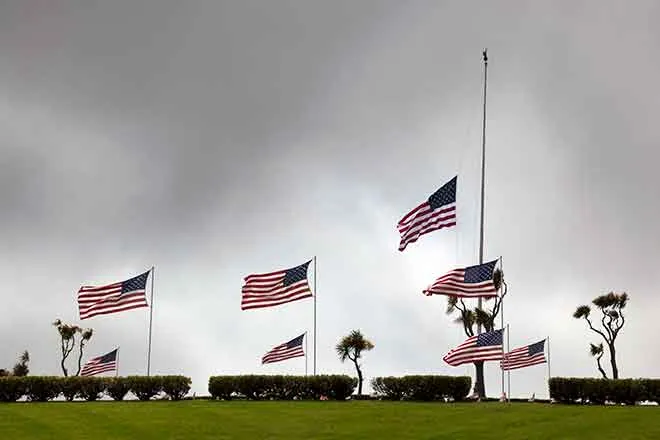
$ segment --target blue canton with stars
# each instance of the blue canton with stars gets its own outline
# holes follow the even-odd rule
[[[544,351],[544,346],[545,340],[532,344],[528,346],[528,352],[529,356],[532,356],[539,353],[543,353]]]
[[[493,279],[493,274],[495,266],[498,260],[495,260],[490,262],[479,265],[472,266],[465,269],[464,280],[465,283],[478,283]]]
[[[116,360],[117,349],[114,350],[104,355],[97,360],[100,363],[107,363],[112,362]]]
[[[303,342],[303,339],[305,335],[303,334],[286,343],[286,348],[293,348],[297,346],[301,346]]]
[[[307,273],[308,267],[311,261],[311,260],[301,265],[287,270],[284,277],[283,286],[285,287],[306,279],[307,279]]]
[[[150,273],[150,270],[140,275],[130,279],[122,282],[121,294],[132,292],[139,290],[145,290],[146,286],[147,279]]]
[[[444,185],[438,190],[429,197],[428,202],[432,211],[443,206],[456,202],[456,196],[457,176],[456,176]]]
[[[488,346],[502,345],[503,337],[503,329],[499,329],[501,330],[496,330],[478,335],[476,347]]]

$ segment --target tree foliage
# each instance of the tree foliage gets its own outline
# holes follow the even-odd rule
[[[572,316],[576,319],[584,319],[590,330],[602,337],[608,349],[610,356],[610,363],[612,371],[612,378],[618,379],[619,375],[618,366],[616,360],[616,340],[625,323],[625,318],[623,311],[627,304],[629,299],[627,293],[617,294],[612,292],[599,296],[592,300],[592,304],[601,312],[599,326],[594,326],[594,320],[599,319],[596,317],[592,317],[592,308],[588,305],[578,306]],[[607,378],[607,375],[601,364],[601,359],[604,354],[604,346],[601,342],[598,346],[590,342],[590,354],[596,358],[597,367],[603,378]]]
[[[374,348],[374,344],[363,336],[360,330],[353,330],[346,336],[342,338],[336,346],[336,351],[341,361],[344,362],[348,359],[354,363],[358,376],[358,395],[362,394],[363,375],[362,373],[361,366],[358,361],[361,357],[363,351],[368,351]]]
[[[82,366],[82,359],[85,345],[91,338],[93,334],[93,329],[84,329],[76,325],[64,323],[60,319],[56,319],[53,323],[57,330],[60,336],[61,360],[60,364],[64,377],[68,376],[69,371],[66,366],[66,360],[74,349],[78,341],[79,343],[79,353],[77,367],[77,371],[75,376],[79,376]],[[79,336],[79,340],[76,340],[77,336]]]
[[[497,291],[501,291],[500,295],[493,298],[483,298],[483,308],[476,307],[472,308],[468,307],[463,298],[452,296],[447,296],[447,303],[446,314],[451,315],[458,314],[454,322],[463,326],[464,331],[467,337],[471,337],[475,335],[475,326],[482,326],[486,332],[493,331],[496,326],[496,320],[501,311],[502,306],[502,302],[507,292],[507,285],[503,277],[503,273],[500,269],[496,269],[493,274],[493,282]],[[485,398],[485,388],[483,366],[483,361],[475,362],[476,376],[474,387],[475,393],[481,398]],[[493,307],[488,307],[491,303]]]

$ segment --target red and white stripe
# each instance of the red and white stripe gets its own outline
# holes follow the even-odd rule
[[[85,286],[81,287],[78,293],[78,301],[80,317],[81,320],[95,316],[108,314],[125,311],[148,306],[144,289],[127,292],[122,295],[122,281],[104,286]]]
[[[444,356],[443,360],[451,366],[458,366],[467,363],[471,363],[477,361],[484,361],[501,360],[503,355],[503,345],[482,346],[478,348],[477,343],[478,334],[469,338],[464,342]]]
[[[493,297],[497,296],[495,285],[492,279],[477,283],[467,283],[464,281],[465,275],[465,268],[455,269],[448,273],[438,278],[433,284],[423,291],[424,295],[430,296],[436,294],[470,298],[471,297]]]
[[[399,251],[403,251],[408,244],[416,242],[422,235],[444,228],[452,227],[456,225],[456,202],[441,206],[437,210],[432,210],[428,200],[414,209],[399,221],[397,228],[401,236]]]
[[[89,361],[83,367],[80,374],[82,376],[91,376],[105,372],[116,371],[116,361],[112,361],[107,363],[98,363],[98,357]]]
[[[262,358],[262,364],[273,363],[293,358],[300,357],[304,356],[304,352],[301,345],[296,346],[288,348],[286,342],[285,344],[281,344],[275,347],[264,355]]]
[[[243,310],[275,306],[313,296],[308,284],[308,280],[304,279],[288,286],[284,286],[284,280],[287,270],[281,270],[279,271],[263,274],[255,274],[245,277],[245,283],[242,287],[241,309]]]
[[[525,346],[513,350],[507,353],[505,353],[500,364],[502,370],[511,370],[546,363],[546,360],[544,351],[535,354],[531,356],[529,354],[529,346]]]

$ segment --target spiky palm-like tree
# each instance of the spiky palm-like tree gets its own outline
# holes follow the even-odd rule
[[[446,314],[451,315],[458,312],[458,316],[454,320],[455,323],[462,325],[465,333],[468,338],[475,335],[475,325],[481,325],[487,333],[495,329],[495,321],[501,310],[503,299],[507,292],[507,286],[503,278],[503,273],[500,269],[496,269],[493,274],[493,280],[496,290],[502,289],[499,296],[492,298],[484,298],[484,304],[487,305],[492,302],[492,308],[485,308],[481,309],[477,307],[473,309],[469,308],[465,303],[463,299],[453,296],[448,296]],[[481,399],[486,397],[484,378],[484,361],[474,362],[475,368],[475,380],[474,391]]]
[[[583,319],[587,322],[589,329],[602,337],[608,349],[610,356],[610,363],[612,371],[612,377],[617,380],[619,376],[618,366],[616,360],[616,348],[615,343],[618,336],[625,323],[625,317],[622,312],[626,306],[629,299],[627,293],[617,294],[612,292],[596,297],[592,302],[601,313],[600,328],[595,327],[591,319],[591,307],[587,305],[578,306],[572,317],[579,319]],[[597,346],[590,343],[590,353],[597,358],[598,369],[605,379],[607,377],[600,363],[600,359],[603,355],[603,345],[602,343]]]
[[[336,346],[336,351],[342,363],[348,359],[354,363],[358,377],[358,395],[362,394],[363,375],[362,373],[361,366],[358,361],[361,357],[363,351],[368,351],[374,348],[374,345],[371,341],[367,340],[359,330],[353,330],[346,336],[342,338],[340,342]]]
[[[83,329],[76,325],[64,323],[59,319],[52,323],[57,329],[60,336],[61,348],[61,366],[64,376],[68,376],[68,370],[65,363],[66,360],[76,346],[76,336],[80,335],[78,366],[76,376],[80,374],[82,363],[83,351],[86,343],[90,340],[93,334],[93,329]]]

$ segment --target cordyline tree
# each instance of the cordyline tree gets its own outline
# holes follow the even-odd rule
[[[494,301],[492,308],[481,308],[476,307],[472,309],[467,306],[462,298],[452,296],[448,296],[446,314],[451,315],[458,312],[458,315],[454,322],[462,325],[466,335],[469,337],[475,336],[475,326],[481,325],[486,333],[495,329],[495,322],[497,317],[501,310],[502,301],[507,292],[507,286],[503,279],[503,274],[500,269],[496,269],[493,274],[493,281],[497,292],[502,287],[501,294],[493,298],[483,298],[483,305],[487,306],[490,301]],[[480,399],[486,397],[484,377],[484,361],[474,362],[475,368],[475,380],[474,391]]]
[[[19,357],[18,362],[13,366],[12,370],[0,369],[0,376],[16,376],[18,377],[27,376],[29,372],[29,368],[28,364],[30,360],[29,354],[26,349]]]
[[[592,310],[590,306],[586,305],[579,306],[572,316],[577,319],[583,319],[587,322],[589,329],[602,337],[609,351],[613,379],[618,379],[619,373],[616,358],[616,350],[615,345],[616,339],[625,323],[625,318],[622,312],[626,306],[629,298],[627,293],[616,294],[613,292],[596,297],[592,302],[601,313],[600,320],[600,328],[594,327],[591,314]],[[596,345],[590,342],[590,354],[596,358],[597,367],[603,378],[607,379],[608,377],[601,363],[601,359],[604,354],[604,347],[603,343]]]
[[[82,358],[85,345],[91,338],[93,334],[93,329],[83,329],[76,325],[63,323],[59,318],[53,324],[57,329],[60,336],[61,348],[61,366],[64,376],[68,376],[68,370],[65,363],[66,360],[74,349],[77,341],[75,337],[80,336],[79,343],[78,368],[75,376],[79,376],[82,366]]]
[[[350,359],[354,363],[358,376],[358,395],[362,394],[363,375],[362,373],[361,366],[358,362],[363,351],[368,351],[374,348],[374,344],[365,338],[359,330],[352,330],[350,334],[342,338],[336,347],[336,352],[343,363],[346,359]]]

